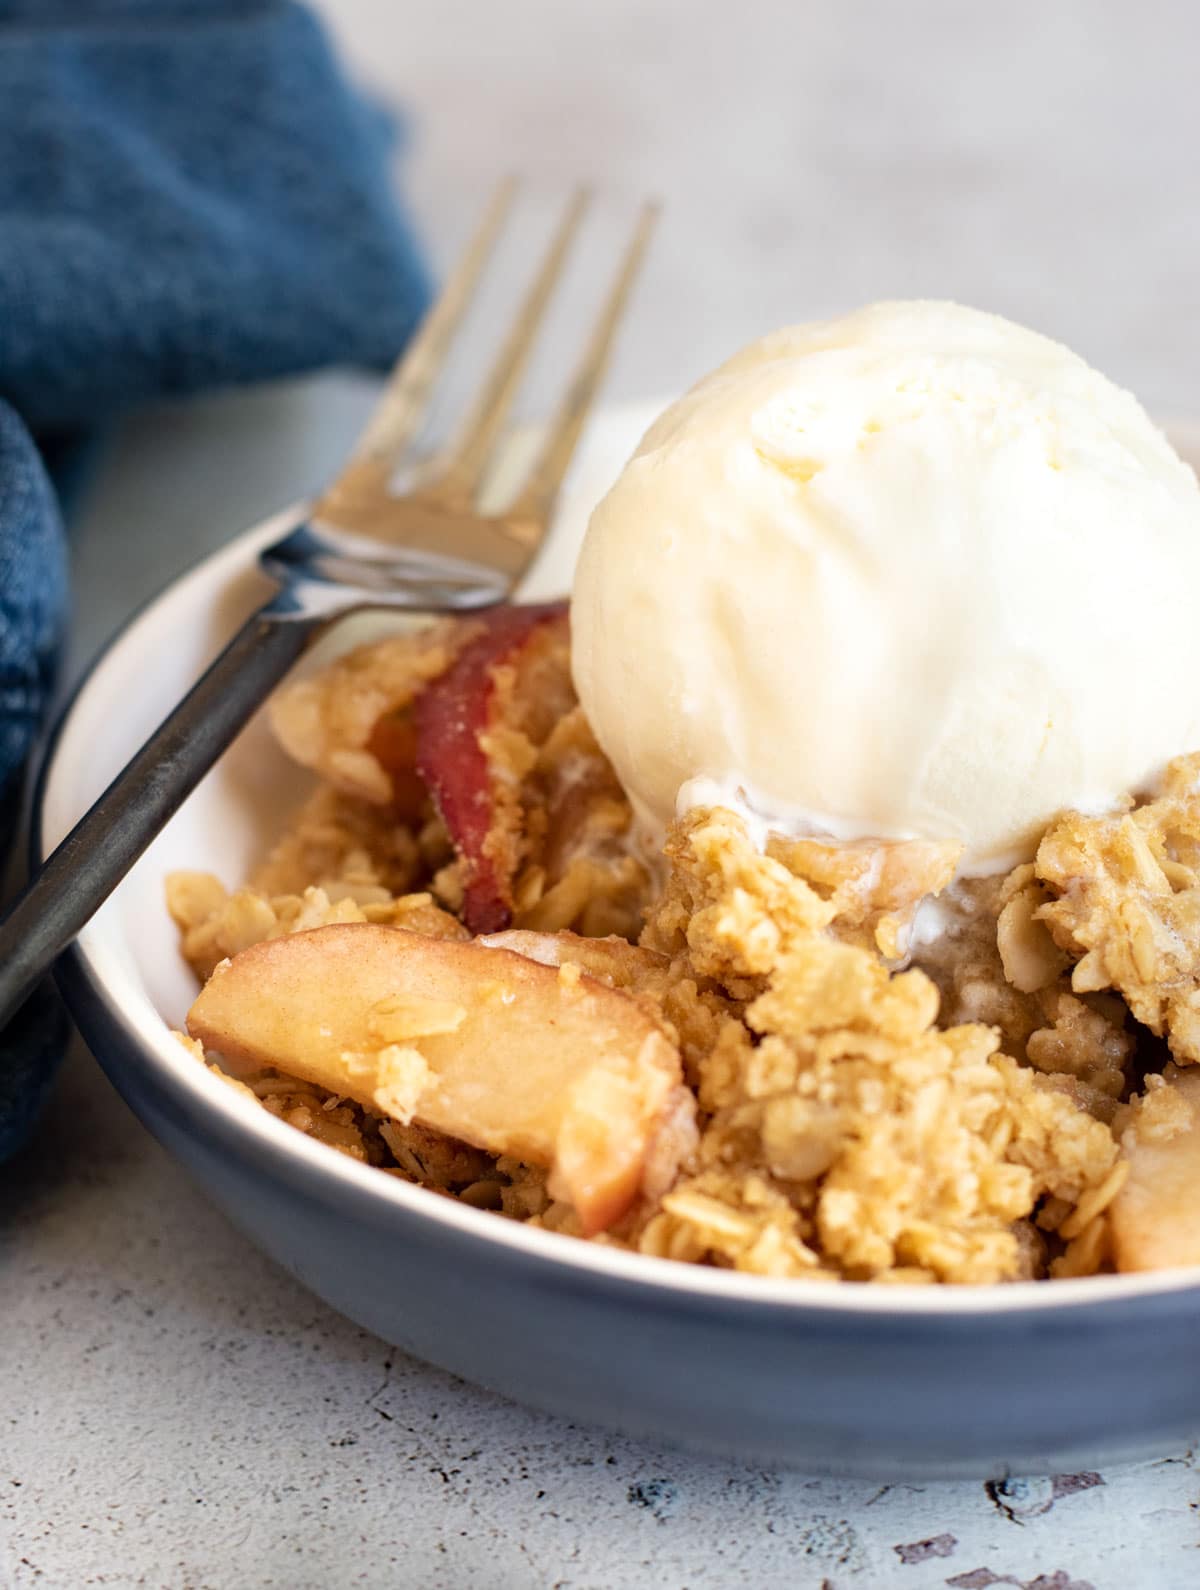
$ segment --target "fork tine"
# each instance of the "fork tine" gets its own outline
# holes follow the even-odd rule
[[[440,373],[450,347],[508,215],[518,184],[515,176],[504,179],[493,194],[480,225],[427,316],[396,365],[365,430],[341,475],[330,489],[332,493],[353,476],[358,484],[382,489],[425,412],[434,383]]]
[[[625,254],[607,298],[599,314],[579,364],[549,426],[536,462],[504,516],[510,520],[510,531],[537,540],[546,525],[596,391],[605,373],[620,321],[660,212],[660,205],[652,200],[643,206]]]
[[[481,483],[522,376],[547,307],[573,240],[592,196],[587,188],[576,189],[510,332],[492,366],[460,432],[443,453],[431,460],[426,478],[432,495],[470,501]]]

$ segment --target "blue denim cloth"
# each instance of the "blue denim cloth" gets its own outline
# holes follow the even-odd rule
[[[59,508],[42,459],[56,437],[94,429],[139,401],[342,363],[384,366],[403,344],[427,298],[426,272],[390,182],[395,129],[345,85],[320,26],[301,5],[276,0],[0,0],[0,861],[11,837],[13,790],[43,717],[66,613],[65,551]],[[28,1128],[61,1038],[57,1021],[40,1005],[0,1037],[0,1160],[17,1146]]]

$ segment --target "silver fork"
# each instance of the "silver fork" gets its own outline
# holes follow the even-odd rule
[[[608,360],[614,336],[653,227],[657,208],[645,205],[576,369],[523,484],[502,512],[483,514],[478,500],[545,311],[589,200],[582,189],[572,199],[494,363],[451,444],[421,468],[417,484],[400,496],[388,487],[417,430],[448,352],[509,212],[516,184],[509,180],[494,195],[481,225],[393,374],[359,444],[341,473],[284,537],[260,554],[261,566],[281,585],[277,595],[246,624],[44,864],[0,924],[0,1028],[16,1010],[59,953],[67,947],[314,637],[336,619],[371,606],[435,614],[476,610],[508,598],[545,536],[559,488]]]

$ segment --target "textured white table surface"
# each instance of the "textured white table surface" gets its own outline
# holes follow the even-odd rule
[[[405,1358],[330,1313],[233,1233],[123,1108],[86,1054],[75,1051],[32,1151],[0,1174],[0,1584],[19,1586],[339,1587],[345,1585],[532,1587],[869,1586],[1118,1590],[1200,1584],[1200,1473],[1191,1453],[1129,1470],[985,1485],[857,1485],[699,1461],[530,1415]],[[1200,104],[1194,75],[1200,12],[1175,0],[1013,0],[987,7],[919,0],[899,4],[608,0],[604,6],[450,0],[395,8],[370,0],[327,0],[348,57],[383,97],[411,109],[407,178],[436,259],[449,258],[498,167],[531,172],[535,220],[577,174],[597,178],[607,196],[600,234],[647,189],[669,201],[661,233],[609,390],[622,397],[677,388],[758,330],[883,295],[947,295],[1003,311],[1062,337],[1164,412],[1200,409],[1200,208],[1193,201]],[[371,394],[361,378],[329,376],[143,416],[123,428],[77,531],[78,661],[137,603],[197,555],[316,482],[336,460]],[[1153,1343],[1130,1342],[1130,1373]]]

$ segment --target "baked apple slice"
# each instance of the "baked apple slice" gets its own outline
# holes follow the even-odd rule
[[[1115,1265],[1119,1271],[1155,1270],[1200,1264],[1200,1068],[1184,1070],[1164,1085],[1172,1091],[1175,1119],[1156,1132],[1147,1131],[1145,1120],[1132,1124],[1122,1136],[1122,1148],[1130,1169],[1126,1180],[1109,1209]],[[1161,1119],[1165,1112],[1159,1109],[1154,1114]]]
[[[283,685],[269,700],[269,718],[277,742],[299,765],[308,767],[346,794],[375,806],[392,808],[402,820],[410,820],[425,802],[424,786],[415,776],[415,730],[412,724],[412,704],[429,681],[444,672],[481,626],[473,619],[444,619],[417,629],[410,629],[352,649],[315,674]]]
[[[538,660],[566,642],[567,605],[560,603],[495,608],[478,616],[483,628],[459,652],[448,668],[425,686],[415,701],[416,769],[430,791],[452,841],[466,868],[462,916],[473,933],[487,933],[506,928],[512,916],[512,883],[520,860],[521,818],[518,787],[524,768],[506,766],[500,742],[506,726],[524,734],[530,726],[520,721],[523,703],[514,697],[512,683],[525,667],[534,675],[527,695],[533,702],[542,694],[552,715],[555,701],[538,690]],[[547,733],[552,723],[537,726]]]
[[[550,967],[573,965],[597,980],[619,990],[661,998],[669,986],[670,959],[655,950],[632,944],[618,936],[586,937],[565,930],[553,933],[511,929],[484,937],[479,942],[492,947],[506,949]]]
[[[187,1016],[190,1035],[237,1066],[274,1067],[406,1121],[413,1120],[496,1155],[508,1155],[551,1170],[550,1191],[572,1203],[587,1236],[602,1231],[628,1211],[648,1178],[661,1185],[664,1154],[685,1152],[689,1138],[680,1121],[681,1069],[678,1051],[642,1003],[580,972],[570,976],[510,950],[472,942],[435,939],[374,924],[343,924],[260,942],[218,967]]]

